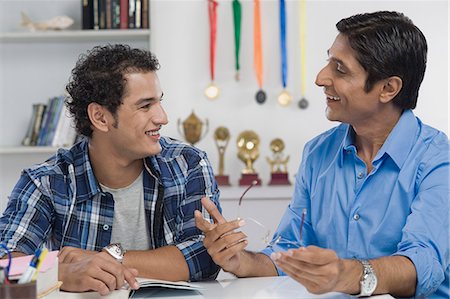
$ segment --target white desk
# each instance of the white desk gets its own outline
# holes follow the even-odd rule
[[[269,298],[274,299],[281,298],[285,299],[290,298],[352,298],[351,296],[340,293],[329,293],[321,295],[314,295],[308,292],[303,286],[287,276],[283,277],[265,277],[253,278],[227,279],[216,281],[201,282],[193,283],[206,288],[201,291],[189,291],[169,289],[148,289],[143,293],[138,293],[131,298],[148,298],[157,299],[168,298],[205,299],[209,298],[226,299],[244,299],[248,298],[261,299]],[[381,298],[385,299],[394,297],[388,295],[376,296],[372,298]]]

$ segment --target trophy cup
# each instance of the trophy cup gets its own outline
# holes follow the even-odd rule
[[[259,157],[259,146],[260,140],[258,135],[253,131],[244,131],[239,134],[237,140],[238,154],[238,158],[245,163],[245,167],[241,173],[241,177],[239,181],[239,186],[244,186],[251,185],[253,181],[257,181],[257,185],[261,185],[261,181],[258,177],[258,175],[254,169],[253,166],[254,161]]]
[[[289,160],[289,156],[284,157],[283,151],[285,147],[284,142],[279,138],[273,139],[270,144],[270,147],[273,153],[273,159],[266,157],[267,162],[271,165],[271,179],[268,185],[290,185],[288,177],[287,164]]]
[[[215,177],[216,180],[219,185],[228,186],[230,186],[229,180],[229,176],[224,174],[224,154],[230,138],[230,134],[228,129],[226,127],[220,126],[215,130],[214,135],[214,140],[219,152],[219,166],[218,173]]]
[[[182,122],[178,118],[178,131],[183,137],[187,142],[193,145],[199,141],[205,136],[208,131],[209,127],[208,121],[209,120],[205,119],[205,130],[202,135],[203,123],[195,114],[193,110],[188,118]],[[180,130],[181,126],[183,130]]]

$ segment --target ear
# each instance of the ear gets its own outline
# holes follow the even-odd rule
[[[87,113],[93,128],[103,132],[107,132],[109,130],[108,121],[108,115],[109,111],[107,111],[107,109],[100,105],[96,103],[90,103],[87,108]]]
[[[403,85],[402,79],[397,76],[393,76],[383,80],[384,82],[380,96],[380,101],[383,103],[387,103],[391,101],[400,91]]]

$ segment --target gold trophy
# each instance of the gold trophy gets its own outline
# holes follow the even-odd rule
[[[285,147],[284,142],[279,138],[275,138],[277,139],[272,140],[270,144],[271,151],[273,152],[273,159],[266,157],[267,162],[270,164],[271,170],[271,179],[268,185],[290,185],[288,177],[287,164],[289,160],[289,156],[284,157],[283,151]]]
[[[208,121],[206,118],[204,123],[195,115],[194,111],[192,111],[188,118],[182,122],[178,118],[178,131],[183,137],[187,142],[193,145],[203,139],[208,131],[209,127]],[[203,123],[205,125],[205,129],[202,135]],[[182,130],[179,129],[182,127]]]
[[[261,181],[258,177],[258,175],[254,169],[253,166],[254,161],[259,157],[259,148],[260,140],[258,135],[253,131],[244,131],[240,133],[237,139],[238,154],[238,158],[245,163],[245,167],[241,173],[241,177],[239,181],[239,186],[244,186],[251,185],[253,181],[257,181],[257,185],[261,185]]]
[[[230,138],[230,134],[228,129],[226,127],[220,126],[215,130],[214,135],[214,140],[219,152],[219,166],[218,173],[215,177],[216,181],[217,181],[218,185],[229,186],[230,186],[229,177],[229,176],[224,174],[224,154]]]

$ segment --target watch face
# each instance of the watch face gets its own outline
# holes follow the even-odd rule
[[[377,278],[374,274],[370,273],[368,274],[366,274],[362,283],[362,288],[363,288],[365,293],[367,293],[371,294],[374,292],[377,285]]]

